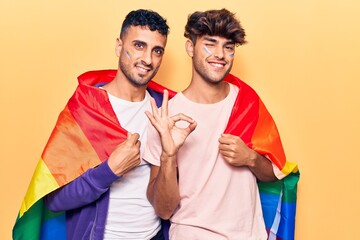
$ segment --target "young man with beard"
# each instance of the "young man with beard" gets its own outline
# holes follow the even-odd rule
[[[79,76],[79,86],[61,114],[42,156],[24,201],[23,206],[13,232],[14,239],[127,239],[147,239],[158,240],[163,239],[160,220],[146,197],[146,192],[150,171],[150,165],[142,160],[143,148],[147,139],[145,130],[149,120],[144,112],[151,109],[150,99],[154,98],[161,104],[164,87],[151,81],[159,69],[165,49],[169,27],[164,18],[154,11],[141,9],[128,13],[122,25],[120,36],[116,41],[115,51],[119,61],[117,70],[90,71]],[[38,215],[43,216],[40,230],[33,227]]]
[[[168,102],[168,97],[166,93],[161,110],[152,102],[152,113],[146,112],[150,120],[147,145],[144,154],[144,159],[152,164],[150,179],[147,195],[155,210],[164,219],[170,219],[171,225],[169,234],[171,240],[222,239],[241,240],[262,240],[267,239],[257,181],[277,181],[290,172],[281,172],[287,164],[275,124],[254,90],[239,79],[229,74],[234,62],[235,46],[245,44],[245,33],[238,20],[226,9],[192,13],[189,17],[185,30],[187,54],[192,58],[192,76],[190,84],[184,91],[180,92]]]

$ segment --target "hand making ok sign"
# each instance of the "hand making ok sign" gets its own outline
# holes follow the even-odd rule
[[[154,99],[151,99],[152,114],[148,111],[145,112],[151,123],[158,132],[160,136],[163,151],[167,156],[171,157],[175,155],[183,144],[188,135],[196,128],[196,122],[192,118],[181,113],[179,113],[171,117],[168,116],[168,91],[165,89],[162,105],[158,110]],[[175,123],[179,121],[184,121],[189,123],[188,127],[183,128],[177,127]]]

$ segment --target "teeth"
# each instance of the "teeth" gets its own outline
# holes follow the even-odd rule
[[[219,67],[223,67],[224,65],[223,64],[215,63],[210,63],[214,66]]]
[[[148,72],[148,70],[141,67],[138,67],[139,70],[143,72]]]

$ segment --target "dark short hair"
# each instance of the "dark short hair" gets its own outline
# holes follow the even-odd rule
[[[152,31],[157,31],[161,34],[165,36],[167,36],[169,31],[169,27],[166,22],[166,19],[165,19],[158,14],[158,13],[151,10],[139,9],[140,10],[135,10],[128,13],[124,20],[121,28],[120,37],[122,38],[128,28],[132,26],[146,26]]]
[[[225,9],[219,10],[210,10],[203,12],[197,11],[189,15],[187,23],[185,29],[184,36],[189,39],[194,43],[196,43],[196,38],[201,37],[205,35],[214,36],[218,36],[233,40],[236,45],[241,45],[246,43],[245,36],[245,32],[240,24],[239,20],[235,18],[235,14]]]

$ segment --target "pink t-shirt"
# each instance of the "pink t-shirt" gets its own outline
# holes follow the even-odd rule
[[[218,150],[219,144],[218,140],[225,129],[239,89],[234,85],[230,84],[230,92],[224,100],[214,104],[201,104],[190,101],[181,92],[169,101],[169,117],[180,112],[192,117],[197,123],[197,127],[188,137],[178,153],[177,160],[179,175],[180,204],[171,218],[170,240],[220,240],[224,239],[237,240],[262,240],[267,238],[262,212],[256,178],[247,167],[234,167],[225,162]],[[144,159],[154,165],[160,166],[161,146],[159,136],[155,129],[150,124],[148,134],[149,140],[145,148]]]

